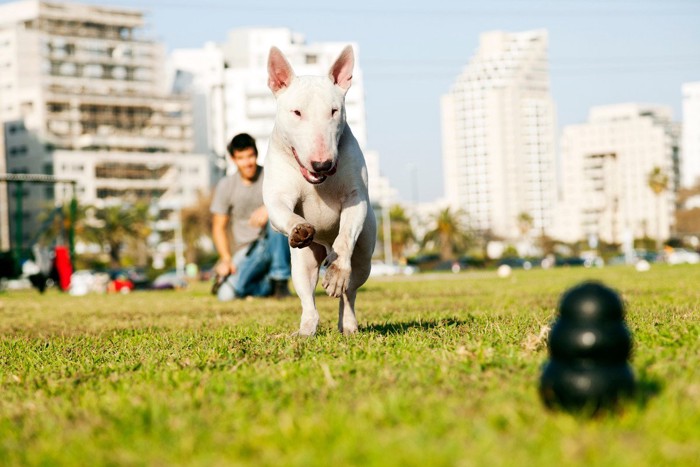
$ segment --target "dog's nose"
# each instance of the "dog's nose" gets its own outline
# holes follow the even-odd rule
[[[327,172],[332,168],[333,163],[330,159],[325,161],[321,162],[314,161],[310,163],[313,169],[316,173],[320,173]]]

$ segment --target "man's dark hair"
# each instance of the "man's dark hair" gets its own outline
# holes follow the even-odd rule
[[[255,154],[258,155],[258,152],[255,139],[247,133],[240,133],[233,137],[229,144],[227,146],[228,155],[232,156],[234,151],[238,151],[243,150],[250,148],[254,150]]]

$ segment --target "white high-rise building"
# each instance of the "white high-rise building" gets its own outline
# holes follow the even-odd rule
[[[520,237],[519,219],[525,215],[531,217],[533,232],[549,234],[556,198],[555,112],[550,92],[547,55],[548,37],[544,29],[519,33],[489,32],[481,35],[479,49],[441,101],[444,181],[446,198],[453,207],[466,211],[474,228],[510,239]]]
[[[227,136],[225,129],[224,86],[224,62],[222,50],[218,45],[212,42],[207,42],[202,48],[180,49],[173,50],[170,54],[167,61],[169,85],[167,89],[174,93],[191,96],[192,101],[194,152],[210,155],[210,163],[218,165],[219,170],[225,168],[225,159]],[[221,172],[217,170],[211,172]]]
[[[633,240],[646,237],[668,239],[673,229],[676,194],[679,182],[679,126],[672,122],[671,109],[664,106],[633,104],[592,107],[588,123],[564,127],[561,143],[562,167],[562,196],[555,237],[568,242],[601,240],[605,242],[630,246]],[[649,175],[658,167],[668,180],[667,188],[656,195],[649,185]]]
[[[381,175],[380,166],[380,160],[378,151],[374,150],[363,150],[368,173],[368,189],[371,202],[376,205],[384,206],[388,206],[397,202],[398,194],[396,189],[391,186],[388,179]]]
[[[147,36],[143,12],[133,9],[37,0],[26,0],[0,5],[0,122],[4,127],[4,144],[0,154],[8,172],[52,175],[77,181],[77,194],[81,203],[123,202],[126,198],[176,200],[185,205],[196,200],[198,190],[209,190],[209,169],[206,156],[193,153],[191,104],[189,97],[165,93],[164,46]],[[21,208],[27,213],[24,242],[36,235],[37,213],[52,204],[64,201],[71,195],[68,186],[28,186]],[[12,211],[14,195],[8,197],[11,208],[5,212]],[[16,216],[10,213],[10,224]]]
[[[682,107],[682,135],[681,176],[682,186],[689,188],[695,186],[700,183],[700,81],[698,82],[685,83],[682,87],[683,102]]]

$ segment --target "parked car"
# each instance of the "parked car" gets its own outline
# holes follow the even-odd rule
[[[164,273],[155,278],[152,283],[151,288],[157,290],[163,290],[182,289],[188,286],[186,279],[176,271],[172,270]]]
[[[626,264],[635,265],[641,261],[645,261],[649,264],[664,261],[664,257],[655,252],[643,249],[635,249],[624,254],[616,255],[608,260],[608,265],[619,265]]]
[[[670,264],[696,264],[700,263],[700,254],[694,251],[681,248],[675,248],[665,253],[665,258],[666,262]]]
[[[506,265],[514,269],[517,268],[521,268],[527,270],[532,269],[533,265],[532,261],[524,258],[516,257],[505,257],[498,261],[498,266]]]
[[[110,281],[108,285],[108,291],[111,292],[125,293],[129,293],[135,289],[134,282],[130,280],[128,276],[123,272],[117,272],[110,275]]]
[[[124,268],[109,269],[108,273],[112,281],[118,276],[122,276],[128,279],[134,287],[131,289],[142,290],[150,288],[150,282],[145,271],[141,268],[137,267],[128,267]]]
[[[463,263],[458,260],[443,260],[434,265],[434,267],[430,270],[437,271],[450,271],[454,273],[457,273],[468,267],[465,263]]]
[[[370,275],[371,277],[379,276],[409,275],[419,272],[417,267],[409,265],[401,265],[396,263],[390,264],[378,261],[372,261]]]
[[[557,257],[555,261],[555,266],[559,267],[563,267],[582,266],[590,267],[591,263],[586,260],[585,258],[577,256],[571,256],[567,257]]]

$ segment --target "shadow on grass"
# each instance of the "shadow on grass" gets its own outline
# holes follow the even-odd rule
[[[358,295],[360,295],[369,292],[375,292],[381,289],[378,287],[371,287],[363,286],[357,290]],[[317,297],[330,297],[326,292],[321,286],[317,286],[313,294]],[[330,298],[337,300],[331,296]],[[319,285],[321,282],[319,279]],[[296,292],[294,295],[296,296]]]
[[[635,389],[634,400],[638,407],[642,409],[646,408],[650,400],[659,395],[663,389],[663,381],[657,377],[650,375],[644,370],[639,372],[639,376],[637,380]]]
[[[452,327],[464,325],[468,323],[467,321],[454,318],[439,318],[441,319],[423,320],[416,320],[400,322],[394,322],[372,323],[362,326],[360,330],[364,332],[375,332],[384,335],[389,335],[402,334],[414,329],[426,331],[437,328],[446,327]]]

